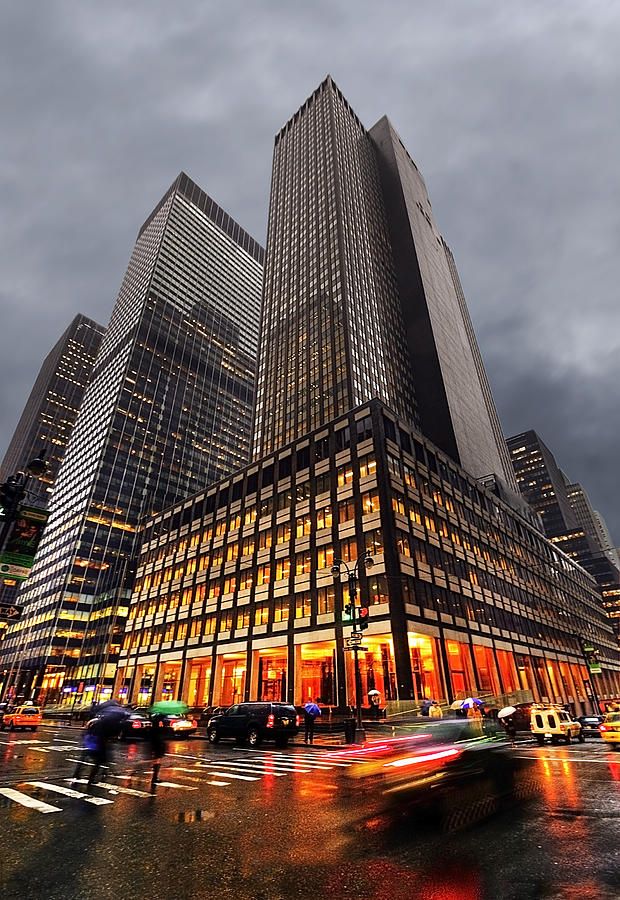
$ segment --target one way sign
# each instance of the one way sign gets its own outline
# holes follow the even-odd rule
[[[14,605],[0,604],[0,620],[14,620],[19,618],[22,612],[23,607]]]

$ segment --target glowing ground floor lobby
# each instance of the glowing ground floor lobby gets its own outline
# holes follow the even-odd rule
[[[558,653],[551,657],[534,648],[453,632],[411,622],[405,638],[397,641],[396,652],[393,633],[378,630],[383,623],[374,623],[374,633],[365,633],[359,657],[362,707],[368,705],[368,691],[379,691],[381,705],[391,711],[403,705],[414,708],[426,699],[436,699],[445,704],[472,695],[492,700],[528,690],[536,701],[573,704],[578,715],[592,710],[592,679],[600,701],[620,696],[620,673],[608,670],[596,675],[589,674],[585,664]],[[124,702],[143,706],[162,699],[181,699],[191,707],[224,706],[245,700],[284,701],[299,705],[312,697],[323,706],[342,712],[355,703],[354,654],[343,649],[347,639],[338,638],[333,628],[319,631],[207,646],[165,650],[156,655],[141,654],[120,660],[113,694]]]

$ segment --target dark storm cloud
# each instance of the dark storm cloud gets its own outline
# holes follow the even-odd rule
[[[506,433],[538,429],[572,479],[581,481],[620,539],[620,489],[616,484],[620,317],[618,301],[620,216],[617,163],[620,153],[620,123],[618,115],[620,13],[609,3],[560,4],[472,2],[417,3],[325,2],[148,2],[92,4],[55,2],[24,4],[0,3],[0,184],[2,201],[0,295],[4,315],[1,334],[0,445],[7,444],[42,359],[77,310],[106,324],[139,226],[181,168],[185,170],[258,239],[264,241],[273,135],[329,71],[367,126],[387,112],[425,177],[440,226],[455,255]]]

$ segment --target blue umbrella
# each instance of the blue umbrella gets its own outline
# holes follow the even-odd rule
[[[464,700],[461,705],[461,709],[468,709],[474,706],[483,706],[485,702],[478,698],[473,698],[471,697]]]

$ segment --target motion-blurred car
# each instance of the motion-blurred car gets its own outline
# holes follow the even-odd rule
[[[600,733],[603,740],[611,745],[611,749],[616,750],[620,749],[620,712],[611,712],[606,715],[603,722],[600,727]]]
[[[122,723],[120,727],[119,739],[122,741],[147,739],[151,731],[152,725],[150,718],[147,714],[136,711],[132,711]]]
[[[578,717],[578,721],[581,723],[584,736],[601,737],[600,726],[604,720],[604,716],[596,715],[590,716],[582,716]]]
[[[35,732],[42,721],[42,717],[40,708],[29,704],[30,705],[18,706],[4,714],[0,728],[3,730],[8,729],[13,731],[17,729],[28,730]]]
[[[10,703],[8,702],[2,702],[4,703],[0,703],[0,727],[2,724],[3,718],[5,714],[10,708]]]
[[[207,735],[210,743],[216,744],[223,738],[233,738],[240,744],[247,742],[252,747],[257,747],[265,740],[274,740],[277,747],[286,747],[290,738],[296,736],[299,730],[301,719],[294,706],[279,702],[244,702],[229,707],[210,719],[207,729]]]
[[[345,771],[343,793],[345,799],[367,796],[378,814],[413,813],[425,824],[448,824],[455,817],[467,818],[471,812],[491,811],[504,800],[514,796],[516,776],[522,763],[512,755],[505,740],[483,736],[466,720],[448,720],[423,726],[408,735],[369,743],[356,753],[357,762]],[[337,761],[339,754],[330,754],[330,759]]]

